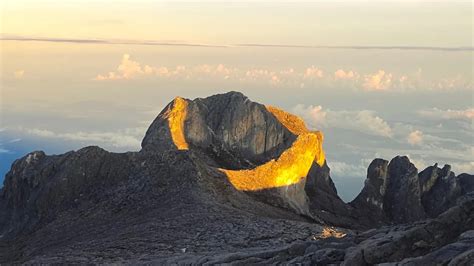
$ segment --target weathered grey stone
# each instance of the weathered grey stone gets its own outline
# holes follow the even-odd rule
[[[369,166],[366,184],[361,194],[349,206],[341,200],[331,179],[328,165],[313,163],[308,175],[297,183],[258,191],[238,191],[218,168],[247,169],[276,158],[294,142],[296,136],[264,106],[250,101],[240,93],[233,92],[194,101],[177,98],[164,109],[151,125],[142,143],[141,152],[111,153],[97,147],[89,147],[59,155],[47,155],[42,152],[33,152],[14,162],[0,193],[0,264],[7,264],[110,264],[206,264],[261,265],[284,264],[319,265],[361,265],[381,263],[425,263],[431,260],[444,264],[461,265],[472,262],[472,239],[474,194],[472,175],[465,174],[454,178],[447,170],[434,167],[417,175],[417,171],[406,157],[396,157],[389,163],[378,158]],[[173,136],[168,120],[174,107],[185,103],[187,116],[183,123],[183,134],[188,146],[179,148]],[[439,199],[443,206],[430,213],[442,213],[432,219],[412,222],[423,218],[423,209],[444,194],[449,197]],[[382,224],[386,226],[363,232],[331,227],[340,226],[355,228],[377,227]],[[391,223],[406,223],[394,227]]]
[[[413,222],[426,217],[420,199],[421,194],[416,167],[412,164],[406,156],[397,156],[391,160],[388,166],[388,176],[383,204],[385,213],[390,220],[396,223]]]
[[[388,223],[388,219],[385,214],[385,210],[384,201],[387,187],[388,173],[388,161],[381,159],[375,159],[370,164],[367,171],[367,177],[364,183],[364,186],[360,194],[349,204],[356,209],[355,211],[356,215],[361,219],[363,223],[369,227],[378,226]]]

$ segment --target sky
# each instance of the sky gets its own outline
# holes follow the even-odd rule
[[[474,109],[473,86],[472,3],[459,1],[278,1],[210,2],[116,1],[29,1],[7,0],[1,2],[0,43],[0,182],[14,160],[33,150],[43,150],[50,154],[61,153],[89,145],[97,145],[114,152],[137,151],[148,126],[166,104],[177,95],[191,99],[234,90],[242,92],[254,101],[277,106],[301,116],[312,129],[322,130],[325,136],[324,146],[332,177],[342,198],[348,202],[359,192],[366,176],[367,167],[374,158],[390,159],[398,155],[407,155],[419,169],[435,164],[450,164],[455,173],[474,173]]]

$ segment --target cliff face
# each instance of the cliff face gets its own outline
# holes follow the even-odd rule
[[[311,216],[308,204],[308,199],[305,191],[306,177],[314,164],[323,165],[325,161],[324,151],[322,147],[323,137],[322,132],[311,132],[300,118],[285,112],[275,107],[262,105],[251,101],[241,93],[235,92],[217,95],[203,99],[189,100],[178,98],[172,101],[150,126],[142,143],[143,150],[148,151],[167,149],[189,150],[198,155],[199,159],[211,166],[218,168],[227,178],[234,188],[241,191],[251,191],[253,195],[268,203],[275,204],[281,207],[289,208],[298,213]]]
[[[396,157],[390,163],[381,159],[374,160],[369,167],[365,186],[360,195],[350,204],[344,203],[337,194],[324,153],[322,132],[309,130],[301,119],[278,108],[253,102],[240,93],[232,92],[201,99],[190,100],[178,97],[165,107],[148,129],[139,152],[111,153],[97,147],[89,147],[59,155],[47,155],[40,151],[33,152],[15,161],[0,192],[0,263],[24,262],[39,263],[111,263],[115,262],[144,263],[188,263],[197,260],[219,263],[271,263],[278,262],[319,264],[338,263],[346,260],[358,265],[386,262],[384,255],[392,261],[426,254],[450,242],[460,240],[462,248],[447,251],[451,259],[463,252],[471,238],[457,237],[472,225],[472,192],[474,188],[473,176],[465,174],[455,176],[447,165],[441,170],[435,165],[419,173],[406,157]],[[417,223],[415,228],[399,226],[396,232],[381,228],[356,237],[350,230],[417,221],[426,217],[436,217],[434,221]],[[400,246],[422,245],[420,241],[429,241],[431,236],[425,234],[428,228],[439,230],[442,239],[433,240],[433,246],[395,251]],[[453,221],[459,225],[455,230],[438,226]],[[385,244],[395,237],[397,245]],[[384,246],[383,253],[378,252],[378,246]],[[463,205],[455,207],[461,199]]]
[[[142,143],[143,149],[147,150],[174,149],[185,150],[189,148],[199,149],[209,157],[214,160],[217,165],[232,169],[240,169],[252,167],[277,157],[292,144],[297,137],[275,117],[265,106],[251,101],[241,93],[235,92],[217,95],[203,99],[199,98],[193,101],[185,99],[179,97],[172,101],[150,126]]]

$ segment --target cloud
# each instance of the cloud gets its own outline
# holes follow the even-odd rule
[[[14,78],[17,79],[22,79],[24,77],[25,71],[23,70],[18,70],[14,71]]]
[[[333,161],[328,162],[328,166],[330,167],[331,174],[332,176],[347,177],[354,177],[356,178],[365,177],[367,172],[367,165],[361,162],[360,164],[351,164],[344,162],[332,160]]]
[[[423,137],[423,132],[419,131],[420,130],[415,130],[410,133],[407,138],[408,143],[414,146],[415,145],[419,145],[423,144],[423,140],[424,136]]]
[[[461,174],[462,173],[474,174],[474,161],[465,161],[461,162],[457,161],[459,162],[453,162],[449,163],[453,172],[457,175]],[[416,167],[419,171],[426,169],[429,166],[434,165],[435,161],[431,161],[429,162],[425,159],[408,155],[408,156],[410,160]],[[445,164],[445,162],[437,162],[441,164],[441,166]]]
[[[122,130],[115,132],[82,132],[82,131],[70,133],[69,132],[63,133],[59,133],[51,131],[51,130],[35,128],[19,128],[20,131],[27,134],[44,138],[52,138],[70,141],[87,142],[88,146],[91,143],[114,147],[115,148],[122,148],[139,149],[141,141],[141,138],[146,129],[147,128],[130,128]]]
[[[423,117],[426,118],[437,120],[449,120],[453,119],[466,120],[470,120],[474,119],[474,108],[469,108],[462,110],[454,110],[450,109],[444,110],[436,108],[432,108],[430,109],[426,109],[418,111],[418,114]]]
[[[368,91],[373,90],[379,91],[380,90],[387,90],[391,88],[393,76],[391,73],[387,73],[383,70],[379,70],[378,72],[371,74],[365,75],[364,78],[363,88]]]
[[[348,80],[357,79],[359,78],[359,74],[358,73],[351,70],[347,71],[345,71],[342,69],[338,69],[338,70],[334,72],[334,76],[335,80]]]
[[[123,54],[121,62],[119,65],[116,72],[110,72],[106,75],[102,75],[100,74],[96,76],[95,80],[113,80],[128,79],[132,79],[145,74],[152,74],[154,71],[154,69],[146,64],[143,68],[139,62],[131,60],[129,54]]]
[[[457,174],[465,173],[474,174],[474,162],[470,161],[472,162],[465,162],[453,163],[451,164],[453,171]]]
[[[288,67],[280,69],[262,68],[255,67],[251,68],[238,67],[221,64],[203,64],[191,66],[178,65],[173,67],[165,66],[155,66],[147,65],[131,59],[130,54],[124,54],[115,70],[96,75],[93,79],[97,81],[116,80],[127,80],[147,78],[153,78],[179,80],[206,81],[215,82],[231,82],[234,87],[236,83],[251,84],[262,84],[274,87],[297,88],[318,88],[322,87],[329,88],[347,88],[372,92],[389,91],[404,92],[410,90],[425,89],[447,90],[458,89],[468,89],[473,86],[468,79],[457,78],[459,85],[437,85],[440,81],[426,81],[422,79],[421,69],[410,75],[406,74],[397,75],[382,69],[374,73],[365,74],[352,70],[337,69],[333,75],[325,75],[325,70],[313,65],[309,67],[299,68]]]
[[[307,106],[299,104],[293,108],[293,112],[301,116],[307,122],[310,127],[317,128],[340,128],[358,131],[366,134],[391,138],[393,134],[392,129],[388,123],[378,116],[377,116],[375,112],[370,110],[350,111],[339,111],[325,110],[320,106]]]
[[[303,105],[297,105],[294,109],[294,111],[298,114],[302,114],[305,118],[311,122],[308,122],[312,125],[316,126],[325,127],[327,126],[327,112],[322,110],[322,106],[321,105],[315,106],[310,106],[306,107]]]
[[[323,76],[323,71],[320,69],[314,66],[312,66],[308,68],[307,67],[304,73],[303,77],[307,79],[313,79],[322,78]]]

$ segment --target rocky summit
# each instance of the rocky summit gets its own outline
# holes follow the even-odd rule
[[[363,265],[381,264],[390,265],[474,265],[474,176],[467,174],[455,175],[448,164],[440,169],[437,164],[419,172],[406,156],[398,156],[389,161],[377,158],[369,165],[365,185],[359,195],[350,203],[341,201],[330,175],[330,163],[325,160],[322,132],[309,130],[300,118],[275,107],[262,105],[236,91],[192,100],[179,97],[170,102],[151,124],[142,142],[142,148],[139,152],[112,153],[97,147],[89,147],[59,155],[48,155],[40,151],[32,152],[14,162],[0,191],[0,264],[94,263],[145,264],[246,264]]]

